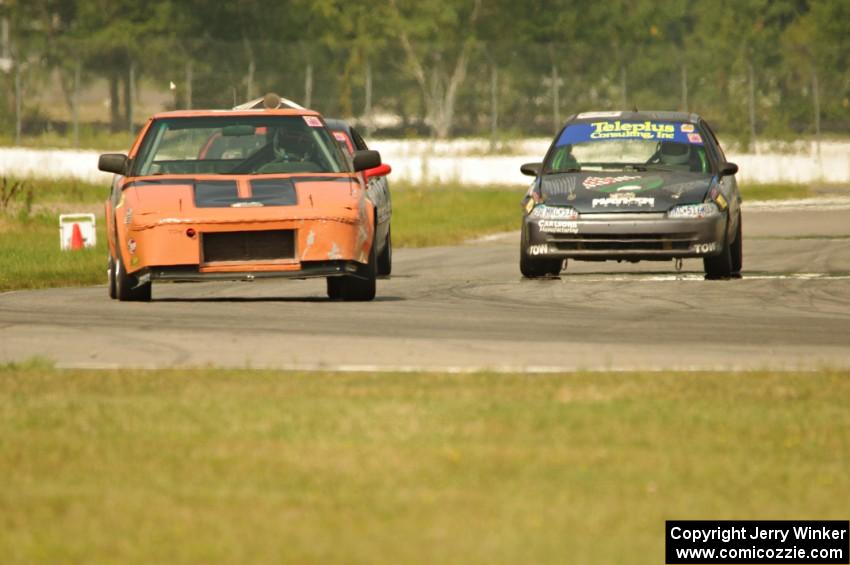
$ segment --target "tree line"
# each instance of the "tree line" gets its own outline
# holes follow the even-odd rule
[[[850,3],[846,0],[531,0],[519,3],[511,0],[232,0],[226,3],[212,0],[1,0],[0,5],[0,121],[8,128],[27,111],[27,95],[58,75],[61,91],[52,102],[65,104],[72,117],[77,110],[76,92],[96,78],[107,81],[110,102],[102,120],[111,129],[131,128],[146,117],[134,115],[133,99],[140,80],[174,89],[171,107],[228,107],[272,90],[330,115],[355,118],[366,128],[388,134],[446,137],[453,135],[551,135],[569,113],[591,109],[660,109],[696,111],[710,119],[718,130],[743,141],[850,132]]]

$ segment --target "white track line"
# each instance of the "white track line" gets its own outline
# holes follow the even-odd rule
[[[741,207],[745,210],[787,211],[792,210],[798,210],[802,208],[808,210],[843,210],[850,209],[850,197],[825,197],[823,198],[813,198],[782,200],[754,201],[744,201]]]
[[[619,373],[648,372],[743,372],[767,370],[777,372],[793,372],[802,371],[813,372],[838,368],[809,364],[773,366],[768,365],[757,367],[746,365],[702,365],[634,366],[553,366],[540,365],[522,366],[503,365],[491,366],[481,365],[459,366],[402,365],[344,364],[337,365],[319,364],[284,364],[271,366],[251,367],[197,365],[165,367],[152,365],[125,365],[106,363],[58,363],[54,366],[60,370],[190,370],[202,370],[211,369],[227,371],[238,370],[258,371],[351,373],[456,374],[490,373],[503,374],[543,374],[594,373],[606,372]]]
[[[496,241],[512,236],[519,236],[519,230],[495,233],[471,239],[465,241],[466,244],[484,243]]]
[[[621,275],[600,276],[592,274],[572,273],[567,272],[561,277],[567,279],[571,278],[576,281],[587,282],[625,281],[632,282],[704,281],[705,281],[705,274],[697,273],[658,275],[643,275],[639,273],[625,273]],[[850,274],[808,273],[775,274],[756,274],[748,275],[745,271],[740,279],[730,279],[739,281],[756,280],[850,280]]]

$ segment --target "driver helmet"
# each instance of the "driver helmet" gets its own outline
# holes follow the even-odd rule
[[[661,142],[659,153],[661,163],[669,165],[688,165],[690,154],[690,149],[687,144],[669,141]]]
[[[312,147],[309,138],[302,134],[290,130],[284,127],[280,127],[274,132],[272,140],[272,146],[276,159],[281,160],[292,160],[301,158],[305,158],[311,153]]]
[[[279,128],[274,131],[272,142],[272,146],[275,157],[279,160],[285,160],[289,152],[287,149],[287,144],[286,135],[283,128]]]

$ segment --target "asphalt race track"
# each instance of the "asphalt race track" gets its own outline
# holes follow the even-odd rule
[[[362,370],[380,369],[469,371],[482,369],[541,371],[561,370],[822,368],[850,366],[850,207],[830,208],[747,208],[744,219],[745,273],[741,280],[704,281],[701,260],[685,260],[683,272],[677,274],[672,263],[571,263],[559,280],[522,281],[518,269],[518,233],[493,237],[455,247],[396,250],[393,278],[378,281],[378,297],[373,303],[343,303],[326,300],[324,280],[217,283],[154,284],[152,303],[121,303],[107,299],[105,287],[0,293],[0,362],[20,361],[35,357],[51,359],[61,367],[123,367],[219,366]]]

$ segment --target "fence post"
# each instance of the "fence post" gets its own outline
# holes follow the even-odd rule
[[[251,59],[249,62],[248,70],[248,74],[246,78],[246,99],[251,101],[254,97],[254,84],[255,66],[255,62],[251,54]]]
[[[811,76],[812,80],[813,105],[815,133],[818,149],[818,155],[820,152],[820,136],[821,132],[820,121],[820,111],[819,90],[819,86],[817,72],[812,64]]]
[[[554,129],[557,131],[561,125],[560,121],[559,106],[559,82],[560,80],[558,74],[557,66],[554,62],[552,65],[552,78],[551,76],[552,84],[553,110]]]
[[[16,59],[15,64],[15,106],[16,122],[15,145],[21,145],[22,116],[22,91],[21,78],[20,63]]]
[[[192,109],[193,106],[192,95],[193,69],[192,60],[187,60],[185,67],[186,97],[186,109]]]
[[[72,114],[73,128],[73,144],[74,148],[79,148],[79,93],[81,78],[81,64],[78,59],[75,64],[73,88],[73,110]]]
[[[127,107],[128,130],[132,140],[134,133],[135,133],[133,124],[134,120],[134,109],[135,87],[135,65],[134,61],[131,61],[129,67],[129,73],[127,95],[126,103]]]
[[[305,94],[304,107],[310,108],[312,104],[313,78],[313,68],[311,63],[308,63],[306,67],[305,78]]]
[[[494,62],[491,66],[491,129],[490,150],[495,151],[497,141],[498,119],[498,69]]]
[[[620,68],[621,90],[622,98],[621,107],[624,111],[628,108],[628,104],[627,97],[628,99],[627,88],[627,72],[625,64],[623,63]]]
[[[372,110],[372,71],[370,62],[367,58],[365,65],[365,90],[364,94],[365,96],[364,109],[363,113],[365,118],[365,132],[368,136],[370,130]]]
[[[750,144],[754,151],[754,152],[758,153],[756,142],[755,102],[755,84],[754,69],[751,60],[748,63],[749,94],[748,97],[749,125],[750,133]]]

